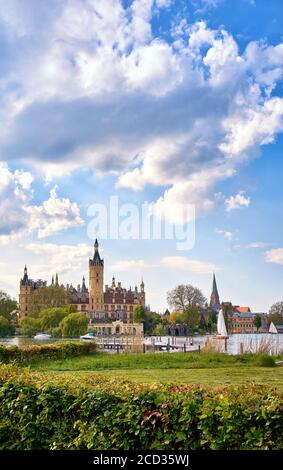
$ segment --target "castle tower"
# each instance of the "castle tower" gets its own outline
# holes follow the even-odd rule
[[[104,296],[103,291],[104,279],[103,281],[104,275],[104,261],[100,258],[99,251],[99,244],[96,238],[94,246],[94,254],[93,258],[89,260],[89,306],[90,310],[104,310]]]
[[[216,281],[215,274],[213,274],[213,280],[212,291],[210,299],[210,307],[212,307],[217,310],[221,309],[220,308],[220,301],[217,286]]]
[[[141,305],[145,308],[145,287],[143,279],[143,277],[140,285],[140,301]]]
[[[29,304],[29,300],[32,292],[32,284],[29,279],[28,277],[27,266],[25,265],[23,278],[20,280],[20,284],[19,305],[19,314],[20,318],[28,315]]]

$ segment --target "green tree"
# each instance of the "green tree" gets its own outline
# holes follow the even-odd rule
[[[40,331],[40,321],[41,320],[30,317],[22,317],[19,322],[20,328],[21,333],[23,336],[32,337],[39,331]]]
[[[15,330],[14,327],[8,319],[1,315],[0,318],[0,337],[4,337],[11,336],[13,335]]]
[[[182,324],[185,323],[186,319],[184,313],[185,312],[176,311],[172,311],[170,315],[170,323],[172,323],[174,325],[178,324]]]
[[[190,331],[192,332],[196,330],[198,328],[200,320],[200,314],[199,309],[197,305],[191,305],[186,308],[184,312],[185,322],[188,326]]]
[[[262,324],[262,320],[259,314],[256,314],[253,320],[253,323],[257,330],[258,331]]]
[[[52,329],[55,328],[59,327],[60,322],[68,315],[72,312],[68,312],[68,308],[64,308],[60,307],[62,308],[54,308],[44,309],[40,311],[39,317],[40,321],[41,329],[44,332],[51,332]]]
[[[142,323],[144,320],[145,316],[145,312],[143,306],[139,306],[135,308],[133,312],[133,322],[138,323]]]
[[[55,286],[51,285],[53,286],[48,286],[37,289],[33,292],[30,298],[29,307],[29,313],[31,317],[37,318],[41,310],[49,308],[60,307],[65,307],[68,303],[68,295],[64,288],[60,286]]]
[[[0,291],[0,315],[6,318],[6,319],[10,320],[12,319],[11,314],[12,311],[17,310],[18,306],[17,302],[13,299],[6,293],[4,291]]]
[[[79,337],[80,335],[85,334],[87,330],[88,320],[85,314],[83,313],[72,313],[68,315],[61,321],[59,326],[62,332],[62,336],[64,337],[73,338]]]
[[[233,307],[231,303],[229,302],[223,302],[221,305],[221,306],[223,313],[224,318],[227,331],[228,334],[230,330],[230,324],[233,312]]]

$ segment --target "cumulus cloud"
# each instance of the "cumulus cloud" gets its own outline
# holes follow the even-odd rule
[[[278,249],[273,249],[266,252],[265,255],[265,260],[268,262],[276,264],[283,265],[283,248],[276,248]]]
[[[35,243],[27,243],[23,248],[36,256],[36,259],[32,266],[32,269],[30,273],[31,277],[45,278],[49,280],[53,274],[58,273],[64,276],[68,275],[68,282],[72,283],[71,274],[76,275],[87,271],[87,265],[88,259],[91,255],[93,249],[88,245],[84,244],[68,245],[63,245],[51,243],[37,242]]]
[[[31,187],[33,180],[33,174],[20,170],[11,171],[6,162],[0,162],[0,243],[5,244],[9,243],[24,235],[31,234],[35,234],[40,238],[46,237],[68,228],[82,225],[84,223],[81,218],[79,209],[76,203],[67,198],[58,198],[57,193],[58,188],[54,187],[50,192],[50,197],[40,205],[32,204],[32,199],[33,191]]]
[[[245,192],[244,191],[240,191],[239,193],[234,196],[230,196],[230,197],[225,199],[224,203],[226,207],[226,211],[229,212],[233,210],[238,209],[245,207],[249,207],[250,205],[250,198],[245,196]]]
[[[50,192],[50,197],[39,206],[33,205],[26,208],[26,210],[30,216],[28,226],[30,231],[35,231],[39,238],[44,238],[63,230],[72,227],[83,225],[83,221],[81,218],[79,209],[76,203],[71,201],[67,198],[58,199],[57,192],[57,187],[54,187]]]
[[[4,37],[16,59],[5,62],[1,99],[0,124],[5,123],[0,141],[0,149],[7,159],[17,163],[22,160],[38,168],[49,168],[49,178],[53,175],[54,164],[72,171],[81,166],[91,168],[100,175],[117,174],[117,186],[140,190],[148,184],[164,187],[163,195],[151,205],[156,211],[165,213],[168,218],[174,219],[174,200],[195,205],[197,215],[212,211],[216,207],[218,185],[224,180],[233,176],[245,162],[259,154],[260,146],[272,143],[277,133],[282,132],[283,99],[276,95],[276,86],[282,78],[283,62],[283,44],[269,45],[262,42],[250,42],[242,53],[231,34],[224,29],[210,29],[203,20],[173,30],[173,42],[153,34],[152,19],[156,9],[170,6],[170,2],[165,0],[136,0],[127,7],[117,0],[71,0],[67,2],[52,0],[46,9],[43,2],[27,1],[22,16],[17,13],[23,9],[19,0],[13,0],[2,22],[5,26]],[[217,0],[202,1],[202,6],[216,6]]]

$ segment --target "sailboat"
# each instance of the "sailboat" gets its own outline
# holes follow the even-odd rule
[[[228,335],[224,317],[222,308],[219,312],[218,314],[217,325],[217,335],[214,337],[217,339],[227,339],[228,337]]]

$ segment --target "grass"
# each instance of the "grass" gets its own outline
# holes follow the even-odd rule
[[[61,360],[35,360],[30,363],[32,369],[44,371],[54,370],[63,371],[93,371],[127,369],[184,369],[201,368],[236,367],[247,365],[247,366],[264,365],[264,361],[261,361],[267,356],[249,354],[239,355],[236,356],[213,353],[186,353],[171,353],[173,354],[163,353],[134,354],[128,353],[113,354],[107,353],[96,352],[87,355]]]
[[[269,385],[278,389],[278,391],[283,392],[283,367],[272,367],[272,362],[265,360],[266,356],[249,354],[234,356],[230,355],[206,353],[178,353],[170,354],[166,353],[144,354],[113,354],[97,352],[84,356],[62,360],[39,360],[31,362],[30,366],[32,370],[51,376],[58,377],[63,373],[78,380],[101,380],[101,376],[112,379],[120,379],[142,384],[159,383],[171,383],[178,384],[183,383],[207,386],[238,385],[252,382]]]

